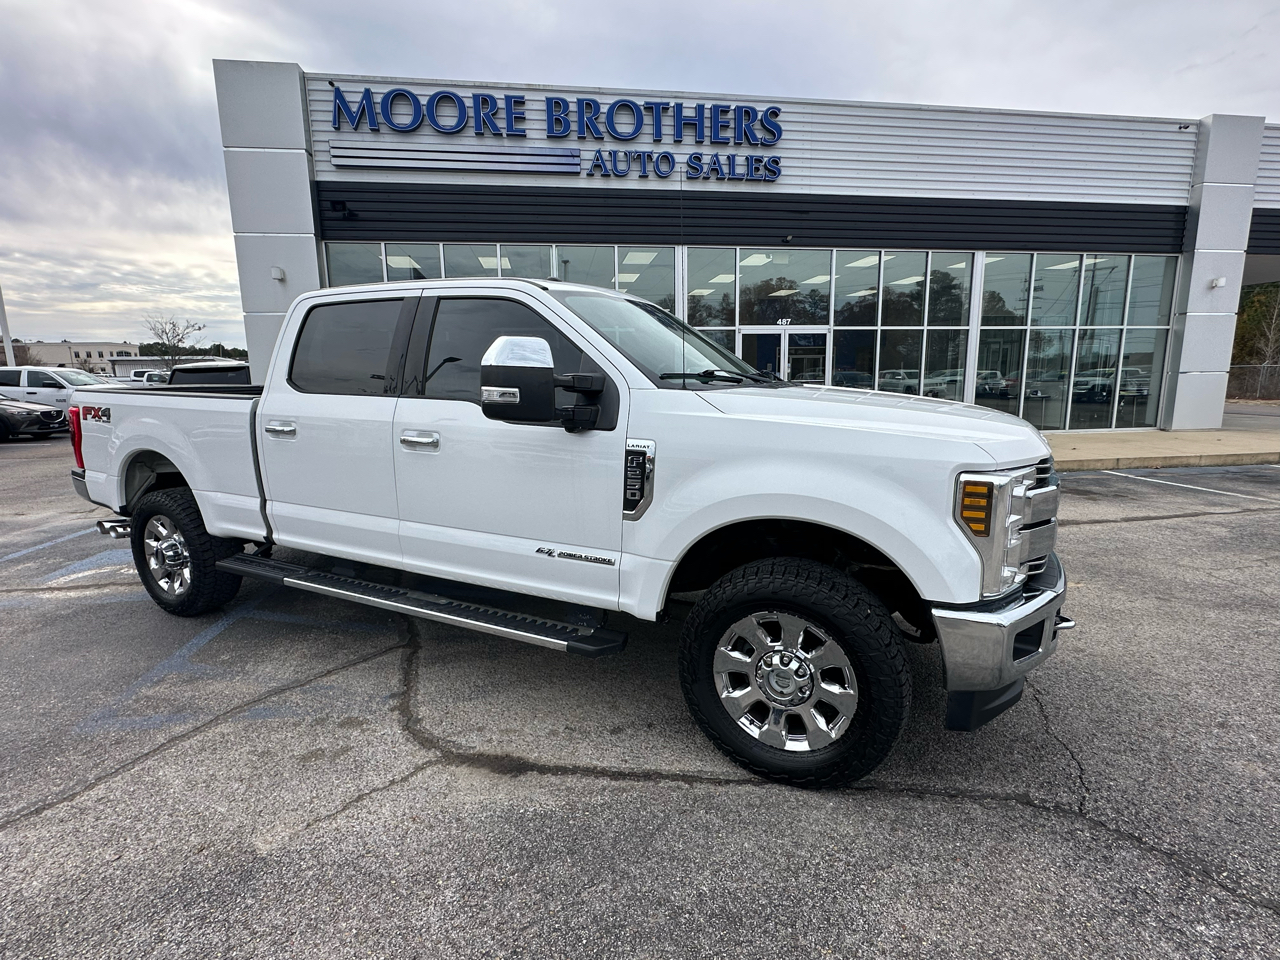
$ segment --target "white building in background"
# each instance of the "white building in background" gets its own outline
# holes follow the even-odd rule
[[[1140,428],[1187,429],[1220,427],[1241,284],[1280,279],[1280,128],[1260,118],[1217,114],[1199,120],[1078,114],[307,73],[296,64],[217,60],[214,69],[250,362],[260,382],[286,311],[296,296],[323,286],[442,277],[551,277],[624,290],[658,303],[749,361],[789,379],[966,400],[1019,415],[1042,430]]]
[[[139,344],[124,342],[81,342],[63,341],[51,343],[40,341],[15,341],[15,343],[26,347],[30,357],[30,364],[34,366],[67,367],[77,367],[95,373],[111,375],[113,371],[113,360],[120,358],[137,358],[139,354]],[[3,363],[3,356],[0,352],[0,363]]]

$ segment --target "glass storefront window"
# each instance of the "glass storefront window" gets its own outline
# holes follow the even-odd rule
[[[1114,330],[1080,330],[1078,335],[1076,369],[1072,385],[1072,404],[1070,418],[1070,429],[1093,429],[1110,427],[1112,407],[1116,386],[1120,331]]]
[[[387,276],[388,281],[435,279],[440,278],[440,249],[438,244],[399,244],[387,243],[386,248]]]
[[[1177,258],[1160,256],[1134,256],[1133,261],[1133,276],[1131,285],[1127,323],[1131,325],[1144,326],[1169,325],[1174,296],[1174,288],[1177,266]]]
[[[1128,256],[1086,255],[1080,321],[1081,326],[1112,326],[1122,324],[1128,275]]]
[[[737,354],[735,342],[736,337],[734,329],[700,329],[700,333],[723,348],[730,353]]]
[[[828,322],[831,260],[831,251],[783,250],[757,250],[743,249],[739,260],[740,278],[739,321],[740,325],[811,324],[826,326]]]
[[[922,387],[923,395],[940,399],[959,400],[963,399],[964,373],[968,334],[967,330],[931,330],[928,334],[924,368],[925,376]]]
[[[1074,324],[1079,297],[1079,287],[1082,258],[1078,255],[1036,254],[1031,313],[1031,324],[1036,325],[1069,326]]]
[[[972,273],[972,254],[932,253],[929,276],[928,319],[929,325],[968,326],[970,278]]]
[[[982,325],[987,326],[1020,326],[1027,324],[1031,265],[1031,254],[988,254],[985,259],[982,310]]]
[[[531,245],[501,244],[501,271],[503,276],[518,277],[534,279],[545,279],[552,276],[551,253],[552,249],[550,245]]]
[[[498,258],[496,245],[470,244],[445,244],[443,248],[444,271],[447,278],[498,277]]]
[[[923,331],[919,329],[881,330],[878,390],[918,395],[920,391],[921,360],[923,344]]]
[[[801,383],[820,385],[826,384],[826,372],[827,333],[789,333],[787,345],[787,370],[786,379]]]
[[[975,373],[976,387],[975,402],[980,405],[1017,415],[1019,410],[1019,393],[1018,384],[1021,378],[1023,354],[1026,331],[1021,329],[988,329],[982,331],[979,340],[977,369]]]
[[[836,255],[836,274],[834,278],[835,324],[839,326],[875,326],[877,322],[878,295],[880,278],[880,251],[854,250],[837,250]]]
[[[384,278],[380,243],[361,243],[333,242],[326,245],[328,282],[330,287],[358,284],[382,282]]]
[[[735,322],[736,270],[735,249],[712,249],[692,248],[687,251],[687,320],[690,325],[700,327],[733,327]]]
[[[1071,330],[1032,329],[1029,334],[1025,384],[1023,391],[1023,417],[1040,430],[1062,430],[1065,426],[1069,386],[1071,351],[1073,334]]]
[[[1164,372],[1167,331],[1162,329],[1131,329],[1125,332],[1122,363],[1119,380],[1116,427],[1155,427],[1158,403]],[[1137,269],[1135,265],[1135,285],[1137,281]]]
[[[914,326],[923,324],[925,277],[927,267],[927,253],[897,251],[884,253],[883,282],[883,297],[881,320],[883,326]]]
[[[753,365],[757,370],[781,376],[782,335],[778,333],[763,334],[746,333],[742,334],[742,351],[740,355],[743,360]]]
[[[618,248],[618,264],[617,285],[619,290],[649,301],[672,313],[676,311],[675,294],[675,250],[670,247],[623,247]]]
[[[611,246],[559,246],[557,250],[559,278],[567,282],[575,283],[611,289],[615,288],[615,248]]]
[[[831,382],[833,386],[874,390],[876,332],[872,330],[835,330],[834,335]]]

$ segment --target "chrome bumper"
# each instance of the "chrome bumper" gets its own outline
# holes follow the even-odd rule
[[[1066,595],[1066,576],[1056,554],[1051,554],[1043,571],[1030,579],[1017,599],[1007,606],[991,609],[986,605],[966,609],[934,608],[932,614],[942,649],[948,691],[993,691],[1010,686],[1053,654],[1057,648],[1058,632],[1071,629],[1075,623],[1059,615]]]

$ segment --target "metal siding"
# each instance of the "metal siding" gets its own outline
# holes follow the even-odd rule
[[[527,135],[512,144],[582,147],[584,170],[596,148],[672,149],[679,159],[691,151],[776,154],[782,158],[783,177],[774,184],[680,180],[680,166],[668,182],[659,179],[579,177],[583,188],[706,193],[802,194],[1066,201],[1186,205],[1196,149],[1197,123],[1173,119],[1090,116],[942,107],[642,91],[320,75],[306,76],[317,179],[323,180],[501,185],[517,181],[530,187],[564,185],[561,174],[405,170],[335,167],[330,160],[329,139],[399,142],[425,150],[495,144],[492,136],[476,137],[469,126],[456,135],[439,134],[425,123],[415,132],[352,130],[344,120],[341,131],[332,128],[333,79],[351,102],[368,85],[377,94],[399,85],[423,96],[446,88],[468,99],[473,92],[524,93]],[[720,102],[782,107],[783,140],[772,147],[671,143],[669,131],[666,142],[654,145],[648,132],[630,142],[545,138],[545,96],[552,94],[569,97],[594,96],[604,104],[622,97],[703,103]]]
[[[1252,217],[1247,249],[1247,254],[1280,255],[1280,209],[1255,208]]]
[[[1255,189],[1254,207],[1280,208],[1280,125],[1268,125],[1264,129]]]
[[[324,240],[606,243],[659,243],[709,245],[778,245],[790,234],[793,246],[896,247],[919,249],[967,249],[1166,253],[1181,252],[1186,214],[1185,206],[1024,201],[887,198],[785,194],[706,195],[691,191],[647,191],[604,189],[335,182],[317,182],[321,233]]]

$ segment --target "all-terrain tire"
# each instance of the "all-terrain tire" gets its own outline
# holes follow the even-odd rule
[[[909,711],[911,686],[900,631],[882,602],[866,587],[832,567],[806,559],[778,558],[753,562],[728,573],[709,588],[694,607],[684,624],[679,661],[682,686],[691,714],[710,740],[732,760],[762,777],[802,787],[835,786],[865,777],[888,756],[904,725]],[[771,613],[787,614],[807,622],[840,647],[856,680],[856,705],[837,739],[817,749],[793,749],[799,741],[788,739],[791,750],[769,745],[747,730],[759,728],[734,718],[721,700],[724,675],[718,685],[714,664],[718,649],[742,619],[759,615],[767,619]],[[764,714],[776,705],[762,698]],[[760,655],[753,653],[747,665],[758,664]]]
[[[189,488],[176,487],[149,492],[138,501],[131,516],[131,542],[135,565],[144,586],[155,602],[165,611],[178,616],[196,616],[221,607],[237,594],[242,577],[215,570],[215,562],[241,552],[244,547],[240,541],[215,537],[207,532],[197,503]],[[174,528],[186,553],[187,576],[181,589],[167,589],[163,582],[172,578],[158,577],[152,564],[153,548],[148,546],[148,527],[157,517],[165,529]]]

